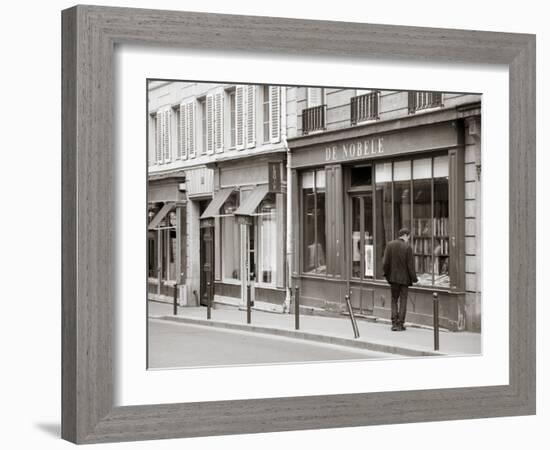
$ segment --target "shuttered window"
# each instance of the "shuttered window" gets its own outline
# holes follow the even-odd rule
[[[164,162],[170,162],[171,158],[171,150],[170,146],[171,142],[171,108],[164,111],[163,116],[163,154]]]
[[[224,106],[224,93],[223,91],[217,92],[214,96],[214,137],[215,152],[223,152],[224,148],[224,141],[223,137],[224,133],[224,125],[223,127],[224,116],[223,112]]]
[[[256,136],[256,86],[252,85],[248,85],[246,91],[247,98],[246,99],[246,144],[247,148],[251,148],[255,146]]]
[[[157,112],[155,119],[155,163],[159,165],[162,161],[162,112]]]
[[[236,148],[240,150],[244,149],[244,126],[245,128],[244,113],[245,94],[244,92],[245,86],[237,86],[235,90],[236,112]]]
[[[280,87],[276,86],[270,86],[270,143],[278,143],[280,140],[280,113],[281,115],[280,106]]]
[[[322,88],[307,88],[307,106],[308,108],[320,106],[324,104],[324,89]]]
[[[178,148],[177,155],[178,159],[187,159],[187,131],[186,127],[187,117],[186,104],[181,104],[178,111]]]
[[[211,155],[214,151],[215,140],[214,135],[214,96],[210,94],[206,98],[206,137],[207,153]]]

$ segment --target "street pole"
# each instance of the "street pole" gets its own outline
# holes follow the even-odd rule
[[[174,286],[173,303],[173,314],[176,315],[177,315],[178,311],[177,296],[178,290],[178,286],[177,282]]]
[[[434,331],[434,350],[437,351],[439,350],[439,304],[438,293],[434,291],[433,296],[433,309]]]
[[[346,304],[350,317],[355,338],[359,338],[360,336],[358,328],[354,314],[352,308],[350,298],[350,294],[346,294],[345,296],[345,300]]]
[[[299,330],[300,325],[300,321],[299,302],[299,288],[296,284],[295,289],[295,330]]]
[[[246,292],[247,302],[247,324],[251,324],[251,286],[249,281],[247,284]]]
[[[211,282],[209,281],[206,282],[207,288],[207,319],[210,320],[211,318],[211,291],[210,286],[211,288]]]

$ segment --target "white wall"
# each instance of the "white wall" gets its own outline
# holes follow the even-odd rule
[[[48,2],[10,2],[3,5],[0,31],[2,47],[2,106],[1,110],[3,170],[0,179],[3,211],[0,232],[3,239],[1,263],[2,285],[2,320],[0,334],[2,363],[0,393],[3,424],[0,442],[3,448],[40,448],[44,450],[73,447],[59,439],[60,395],[60,126],[60,10],[73,5],[72,1],[53,0]],[[550,178],[541,176],[549,170],[548,155],[543,158],[542,149],[548,147],[548,131],[541,128],[549,121],[548,68],[548,44],[550,37],[543,1],[506,2],[495,3],[464,0],[447,8],[437,1],[358,2],[353,0],[340,0],[336,2],[301,2],[290,0],[263,2],[248,0],[127,1],[118,0],[100,2],[109,5],[324,19],[537,33],[538,125],[539,229],[550,229],[548,207],[543,211],[542,189],[550,196]],[[542,328],[548,300],[539,280],[538,325],[539,416],[523,417],[295,432],[262,435],[207,438],[178,441],[120,444],[116,448],[127,448],[248,449],[312,448],[329,449],[345,446],[351,448],[384,448],[435,449],[494,448],[503,449],[526,448],[540,439],[542,449],[547,439],[544,425],[550,420],[548,390],[543,380],[543,365],[548,363],[548,331]],[[539,255],[548,254],[548,238],[541,234],[539,238]],[[549,264],[540,258],[539,279],[548,271]],[[114,448],[102,445],[93,448]],[[19,156],[8,159],[7,154]]]

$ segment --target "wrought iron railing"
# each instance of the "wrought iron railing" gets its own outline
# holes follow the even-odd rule
[[[410,91],[408,94],[408,109],[409,113],[414,113],[415,111],[425,109],[443,106],[442,99],[442,92],[415,91]]]
[[[351,124],[355,125],[358,123],[370,120],[377,120],[379,117],[379,91],[374,91],[369,93],[351,98],[350,108],[351,106]]]
[[[326,129],[326,105],[322,105],[318,106],[312,107],[302,110],[302,133],[306,135],[312,132]]]

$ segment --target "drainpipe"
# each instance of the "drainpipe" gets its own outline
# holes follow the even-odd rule
[[[287,157],[286,166],[287,173],[286,182],[286,255],[287,268],[286,293],[283,309],[283,313],[290,313],[291,290],[292,274],[292,228],[293,218],[291,204],[292,195],[291,170],[291,155],[287,140],[287,122],[286,87],[281,87],[281,140],[285,148]]]

